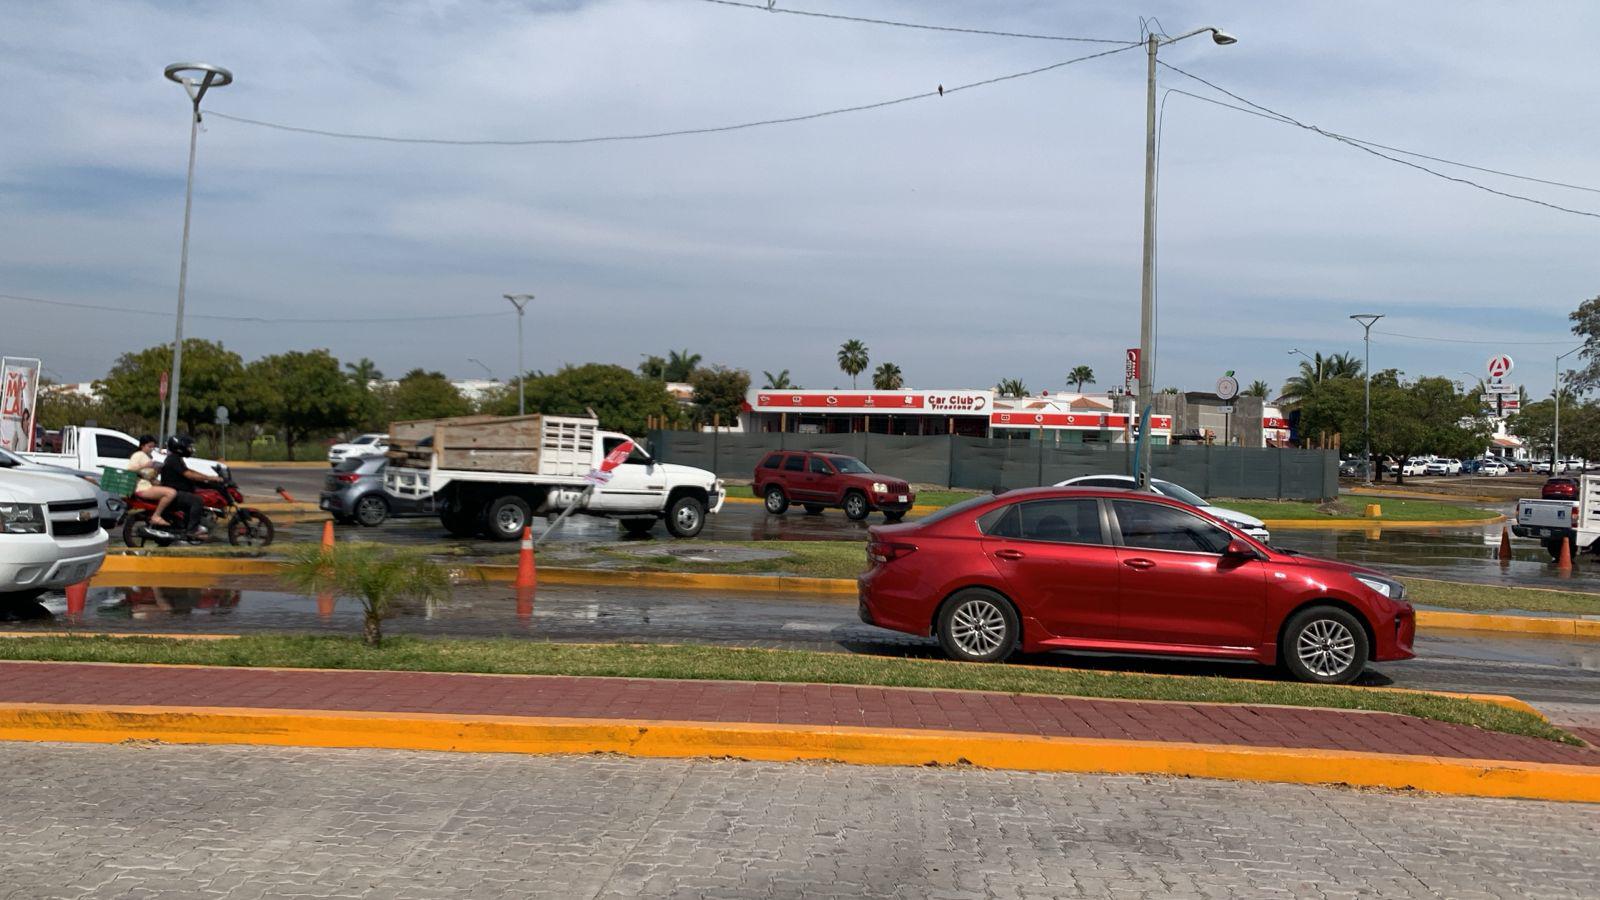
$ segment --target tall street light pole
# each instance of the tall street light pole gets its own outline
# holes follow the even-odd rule
[[[523,320],[527,303],[535,298],[533,294],[504,294],[503,296],[516,307],[518,318],[518,369],[517,374],[519,407],[518,405],[518,416],[525,415],[525,369],[523,359]]]
[[[1354,314],[1349,317],[1359,322],[1364,327],[1365,360],[1363,369],[1365,377],[1364,404],[1365,459],[1363,468],[1365,475],[1365,483],[1370,486],[1373,482],[1372,473],[1372,452],[1370,422],[1370,392],[1371,380],[1370,357],[1370,330],[1373,324],[1384,316],[1380,314]]]
[[[233,74],[225,68],[204,63],[175,63],[165,67],[164,74],[167,79],[183,86],[192,101],[191,134],[190,138],[176,318],[176,335],[173,350],[169,404],[164,436],[175,435],[178,429],[180,388],[181,384],[187,268],[198,126],[201,122],[200,103],[209,88],[226,86],[233,81]]]
[[[1559,447],[1560,427],[1561,384],[1560,364],[1561,360],[1570,355],[1583,349],[1587,345],[1581,345],[1555,357],[1554,420],[1554,425],[1551,472],[1552,477],[1558,473],[1557,468],[1560,463]]]
[[[1137,475],[1140,488],[1147,488],[1150,480],[1152,440],[1149,427],[1155,361],[1153,353],[1154,321],[1154,288],[1156,153],[1156,90],[1157,54],[1160,46],[1174,43],[1208,31],[1217,45],[1233,44],[1238,39],[1215,27],[1202,27],[1175,37],[1166,37],[1152,32],[1146,40],[1148,56],[1147,91],[1147,128],[1145,172],[1143,254],[1141,297],[1140,352],[1138,378],[1138,400],[1141,423],[1140,439],[1146,448],[1139,456],[1140,465]]]

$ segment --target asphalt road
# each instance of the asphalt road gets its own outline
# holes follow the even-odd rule
[[[570,898],[940,898],[960,900],[1074,897],[1593,897],[1600,886],[1596,817],[1585,806],[1195,779],[703,760],[219,746],[165,746],[131,742],[118,746],[0,743],[7,788],[0,795],[0,845],[6,848],[0,898],[169,896],[353,898],[529,897]]]
[[[853,597],[622,588],[545,587],[521,609],[509,587],[497,585],[460,586],[449,603],[403,607],[384,627],[393,634],[523,637],[574,642],[702,643],[933,658],[942,655],[932,640],[866,626],[858,620]],[[1584,727],[1600,727],[1600,642],[1547,637],[1525,638],[1487,633],[1437,632],[1419,637],[1416,660],[1374,664],[1362,683],[1436,690],[1512,694],[1547,709],[1556,720]],[[144,588],[94,587],[83,628],[111,632],[289,632],[360,633],[360,608],[346,599],[323,612],[313,598],[284,593],[269,580],[243,579],[228,587]],[[1281,678],[1274,670],[1246,663],[1141,658],[1078,653],[1053,653],[1025,659],[1028,663],[1109,670],[1256,678]],[[48,617],[7,626],[57,628],[66,606],[58,595],[33,611]]]

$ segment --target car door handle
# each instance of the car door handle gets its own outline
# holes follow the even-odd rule
[[[1001,549],[996,551],[994,555],[1000,559],[1009,560],[1013,561],[1023,559],[1025,555],[1022,551],[1014,549]]]
[[[1124,565],[1137,569],[1143,570],[1155,567],[1155,563],[1152,560],[1144,558],[1131,558],[1123,560]]]

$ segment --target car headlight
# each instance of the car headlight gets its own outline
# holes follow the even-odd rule
[[[1403,595],[1403,587],[1400,583],[1387,579],[1370,575],[1358,574],[1353,576],[1360,582],[1376,592],[1392,600],[1399,600]]]
[[[0,533],[15,534],[45,534],[45,522],[44,509],[41,505],[31,504],[0,504]]]
[[[885,493],[889,490],[887,484],[882,482],[874,482],[872,485],[872,490],[876,493]]]

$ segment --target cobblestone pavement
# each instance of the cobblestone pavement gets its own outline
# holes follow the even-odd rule
[[[763,763],[148,745],[110,746],[0,743],[7,784],[0,794],[0,898],[187,896],[405,898],[458,897],[888,897],[925,898],[1164,897],[1591,897],[1600,892],[1600,821],[1592,807],[1189,780]]]

